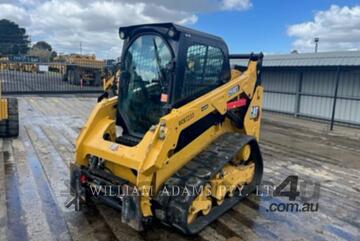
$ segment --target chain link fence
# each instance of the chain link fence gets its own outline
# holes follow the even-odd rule
[[[91,61],[87,61],[74,63],[48,62],[35,62],[0,61],[0,79],[3,94],[46,94],[57,93],[61,94],[82,93],[98,93],[102,92],[102,79],[107,75],[105,66],[98,63],[92,63]]]

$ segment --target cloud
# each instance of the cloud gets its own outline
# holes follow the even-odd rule
[[[251,7],[252,5],[250,1],[248,0],[223,0],[222,3],[222,8],[225,10],[234,10],[232,9],[241,10],[245,10]]]
[[[293,48],[304,52],[313,51],[314,47],[314,38],[319,36],[319,51],[351,50],[360,50],[360,6],[347,7],[349,6],[340,7],[336,5],[332,5],[329,10],[316,12],[313,21],[306,22],[289,26],[287,30],[288,35],[295,38],[293,44]]]
[[[209,11],[230,10],[234,10],[239,11],[249,9],[252,5],[250,0],[179,0],[175,1],[163,0],[153,0],[149,1],[143,0],[117,0],[120,1],[125,1],[130,3],[139,2],[146,3],[163,6],[168,9],[179,10],[189,12],[204,12]]]
[[[82,43],[83,52],[90,54],[94,53],[101,58],[112,58],[120,55],[122,43],[118,37],[118,27],[123,26],[137,24],[157,22],[173,22],[184,25],[190,25],[196,23],[198,19],[197,14],[202,12],[221,11],[241,11],[247,9],[251,6],[250,0],[182,0],[178,1],[158,0],[147,1],[145,0],[114,0],[110,1],[98,0],[18,0],[12,1],[0,0],[0,19],[4,18],[12,20],[26,28],[33,41],[45,40],[50,43],[57,52],[69,53],[74,52],[79,52],[80,42]]]
[[[16,22],[17,24],[22,25],[27,25],[29,20],[29,16],[25,10],[26,9],[21,8],[11,4],[5,3],[4,4],[0,4],[0,19],[4,18],[6,19],[10,19]]]

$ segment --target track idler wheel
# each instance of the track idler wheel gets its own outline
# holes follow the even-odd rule
[[[199,195],[193,200],[188,210],[188,224],[190,224],[197,218],[198,214],[206,215],[211,212],[210,211],[212,206],[211,192],[211,188],[209,184],[207,184],[203,189]]]

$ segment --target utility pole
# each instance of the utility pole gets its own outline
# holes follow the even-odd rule
[[[82,42],[80,40],[80,55],[82,55]]]
[[[318,48],[319,38],[317,37],[314,38],[315,46],[315,53],[319,52],[318,51]]]

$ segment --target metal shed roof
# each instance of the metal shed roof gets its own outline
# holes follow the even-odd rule
[[[314,67],[319,66],[360,66],[360,51],[340,51],[336,52],[332,52],[310,53],[296,53],[292,54],[270,55],[264,55],[263,66],[266,67],[287,67],[310,66]],[[231,64],[246,66],[247,61],[241,60],[231,60]]]

